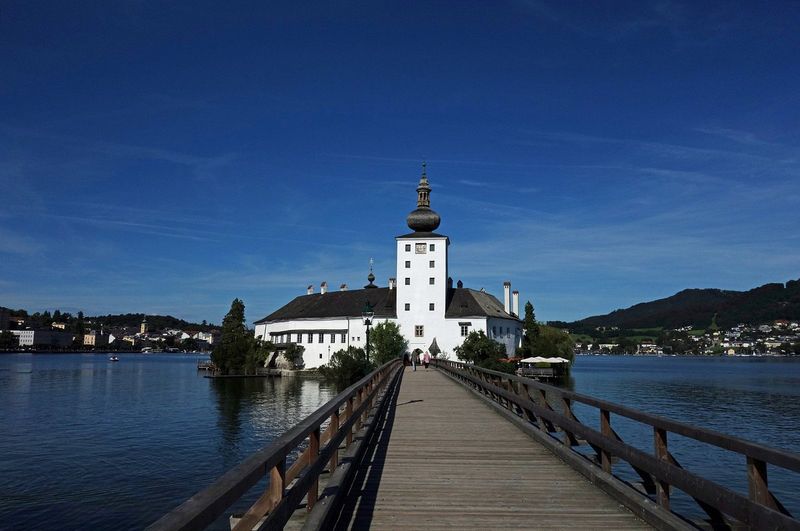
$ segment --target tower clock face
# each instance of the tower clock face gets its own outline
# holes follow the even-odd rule
[[[427,244],[425,243],[416,243],[415,246],[415,253],[418,254],[425,254],[427,251]]]

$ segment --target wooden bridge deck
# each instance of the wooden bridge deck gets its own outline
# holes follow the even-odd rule
[[[495,412],[485,403],[438,371],[406,368],[396,406],[388,415],[380,441],[360,471],[339,523],[339,529],[412,529],[581,528],[645,529],[649,527],[617,502],[592,485],[580,475]]]

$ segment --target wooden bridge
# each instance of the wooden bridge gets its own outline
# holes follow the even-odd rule
[[[526,379],[456,363],[438,361],[430,370],[405,368],[393,361],[338,395],[267,448],[261,450],[149,527],[156,531],[227,526],[231,508],[241,498],[253,500],[244,514],[229,521],[232,529],[453,529],[542,528],[628,529],[653,527],[663,529],[720,528],[800,529],[800,524],[768,489],[767,465],[800,473],[800,456],[707,430],[693,427]],[[668,432],[742,455],[742,474],[747,477],[748,495],[741,494],[683,469],[668,449]],[[639,422],[653,434],[652,454],[626,444],[611,427],[611,413]],[[693,498],[707,517],[678,514],[669,502],[676,488]],[[573,411],[576,402],[597,409],[599,430],[580,422]],[[633,469],[641,481],[623,481],[616,472],[625,465]]]

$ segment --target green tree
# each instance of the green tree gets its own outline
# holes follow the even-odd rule
[[[294,369],[303,368],[304,366],[303,354],[306,348],[296,343],[291,343],[283,350],[282,354],[285,360],[291,364]]]
[[[194,352],[198,351],[199,347],[198,341],[194,338],[190,338],[183,339],[180,344],[180,348],[188,352]]]
[[[339,350],[332,355],[328,364],[319,368],[319,372],[325,379],[335,383],[339,389],[343,389],[361,379],[372,371],[373,365],[367,361],[366,354],[364,349],[350,346],[347,350]]]
[[[378,324],[371,330],[370,337],[370,343],[371,357],[377,366],[379,366],[392,360],[401,357],[408,347],[408,341],[400,334],[400,326],[391,322],[385,321]]]
[[[84,315],[82,311],[79,311],[76,322],[74,324],[74,330],[77,336],[80,336],[81,343],[85,332]]]
[[[535,355],[547,358],[550,357],[559,357],[567,359],[571,361],[574,359],[573,342],[568,333],[560,329],[544,325],[540,325],[538,335],[533,343],[533,347]]]
[[[456,347],[454,351],[458,358],[467,362],[479,363],[486,360],[496,360],[500,358],[504,358],[506,354],[505,347],[501,344],[486,336],[483,330],[470,332],[464,341],[461,346]]]
[[[245,307],[242,301],[237,298],[232,301],[231,308],[223,320],[220,341],[215,345],[210,358],[223,374],[244,374],[248,355],[255,347],[255,339],[245,326]]]
[[[517,354],[523,358],[533,356],[535,355],[534,345],[540,333],[538,324],[536,321],[534,310],[532,303],[529,300],[525,305],[525,316],[523,320],[523,326],[524,334],[521,342],[521,346],[518,350]]]
[[[18,339],[13,333],[8,330],[3,330],[5,331],[0,332],[0,348],[5,349],[9,349],[14,348],[18,346]]]

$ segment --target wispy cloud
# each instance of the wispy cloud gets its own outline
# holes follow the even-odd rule
[[[200,156],[162,148],[111,142],[103,140],[64,135],[50,132],[44,129],[24,128],[0,124],[0,134],[15,136],[23,136],[53,143],[76,150],[105,155],[114,158],[143,159],[170,163],[188,168],[194,177],[201,181],[208,181],[214,179],[218,170],[230,164],[237,159],[238,153],[224,153],[212,156]]]
[[[2,228],[0,226],[0,253],[8,254],[29,256],[41,253],[43,249],[42,243]]]

